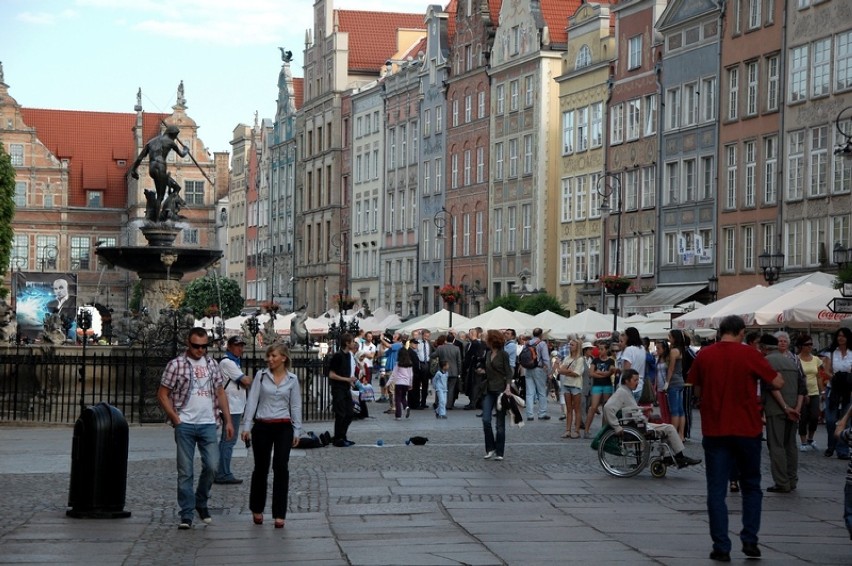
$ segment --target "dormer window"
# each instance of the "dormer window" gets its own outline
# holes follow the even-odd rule
[[[592,62],[592,58],[591,51],[588,45],[583,45],[580,49],[576,57],[575,62],[575,70],[590,66]]]

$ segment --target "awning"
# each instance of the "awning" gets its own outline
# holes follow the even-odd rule
[[[705,284],[695,284],[691,285],[682,285],[658,287],[646,295],[637,300],[634,304],[627,306],[624,310],[634,313],[640,313],[653,312],[671,308],[698,293],[704,290],[708,286]]]

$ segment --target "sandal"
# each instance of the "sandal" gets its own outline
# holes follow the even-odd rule
[[[285,520],[283,519],[276,518],[274,521],[274,528],[279,529],[279,528],[283,528],[285,525]]]
[[[729,489],[731,493],[736,493],[740,491],[740,488],[738,482],[739,481],[733,480],[731,481],[730,482]]]
[[[579,432],[576,431],[572,433],[571,436],[572,439],[576,439],[580,438],[580,436]]]
[[[562,436],[562,438],[569,438],[571,437],[571,433],[570,431],[566,431]]]
[[[263,515],[260,513],[252,513],[252,517],[254,525],[262,525],[263,523]]]

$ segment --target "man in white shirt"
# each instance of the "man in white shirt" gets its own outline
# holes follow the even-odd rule
[[[219,369],[223,378],[223,387],[227,395],[232,424],[235,431],[239,429],[246,402],[246,390],[251,385],[252,379],[244,374],[240,366],[243,353],[246,343],[242,336],[233,336],[228,339],[226,347],[226,356],[219,363]],[[226,438],[224,429],[219,444],[219,464],[214,483],[219,484],[240,484],[244,481],[235,477],[231,469],[231,461],[234,447],[236,443],[236,434],[231,438]]]

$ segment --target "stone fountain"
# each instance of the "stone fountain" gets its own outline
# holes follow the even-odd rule
[[[219,260],[223,254],[221,250],[175,246],[174,241],[182,229],[179,224],[187,222],[179,210],[186,204],[180,195],[181,187],[168,173],[166,163],[169,152],[174,151],[181,157],[189,156],[197,165],[189,150],[178,138],[179,128],[170,124],[164,132],[148,141],[131,168],[131,176],[135,179],[139,178],[137,170],[145,157],[149,158],[149,174],[155,185],[155,191],[145,190],[146,202],[145,218],[139,228],[148,242],[148,246],[98,246],[95,253],[107,263],[137,273],[142,283],[143,297],[141,302],[156,323],[162,309],[173,309],[184,293],[180,282],[185,274],[205,269]]]

